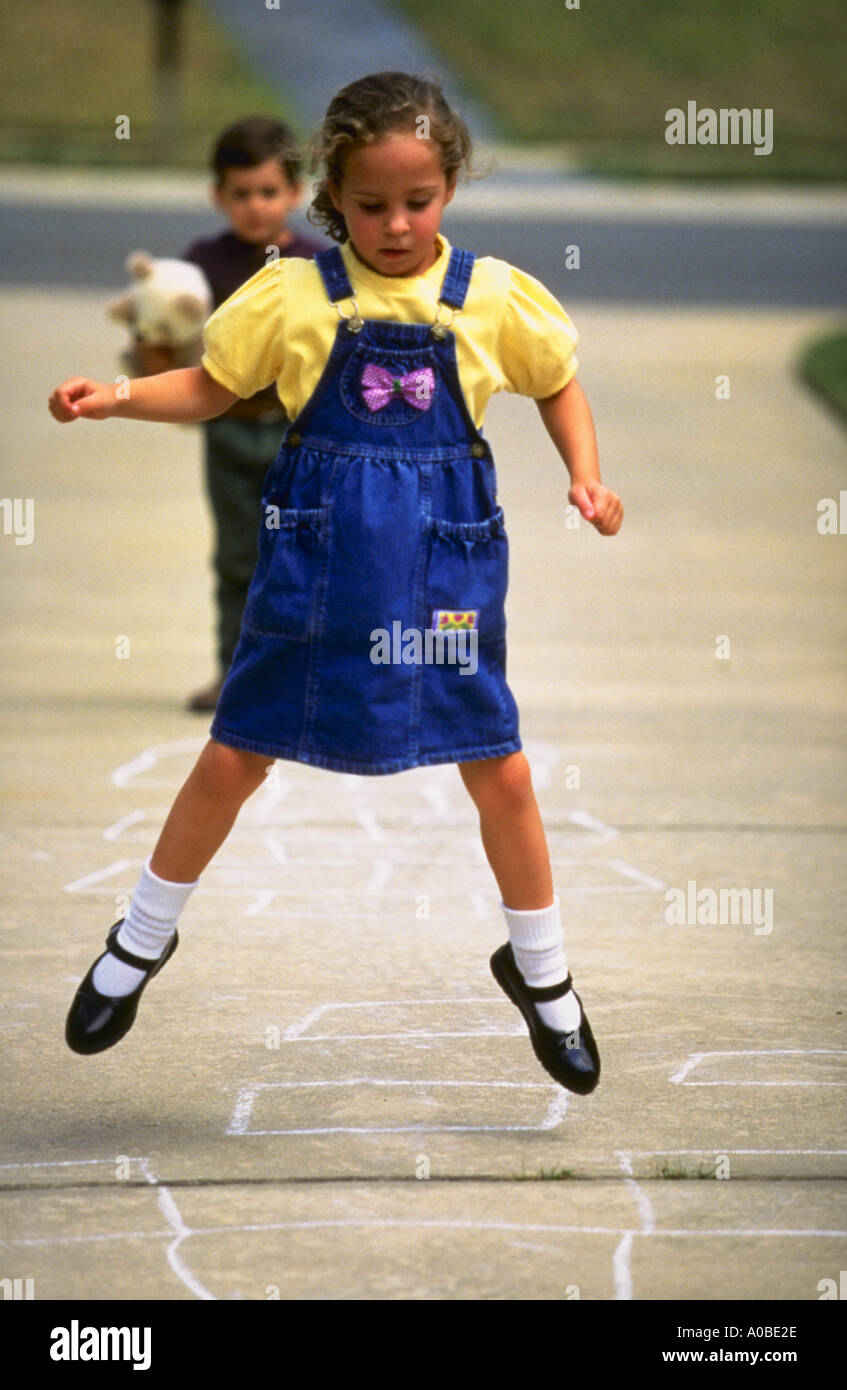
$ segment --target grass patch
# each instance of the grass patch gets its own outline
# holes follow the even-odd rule
[[[258,111],[273,114],[296,127],[296,114],[276,92],[254,76],[238,48],[218,26],[206,7],[196,3],[183,6],[182,34],[183,76],[180,85],[180,128],[158,132],[156,116],[158,103],[154,66],[156,6],[148,2],[116,6],[109,0],[75,0],[71,5],[57,5],[54,0],[27,0],[26,4],[8,6],[4,16],[4,39],[0,86],[0,160],[110,166],[207,167],[213,138],[232,120]],[[130,117],[130,139],[116,139],[116,118]]]
[[[847,181],[847,68],[843,62],[847,15],[840,0],[820,0],[812,9],[790,0],[772,0],[764,7],[739,5],[737,0],[700,0],[696,7],[673,0],[616,0],[613,6],[583,0],[578,10],[564,0],[534,0],[530,8],[473,0],[391,0],[393,9],[420,29],[477,100],[487,107],[504,140],[545,143],[604,176]],[[0,160],[92,165],[204,167],[213,135],[233,119],[253,111],[271,111],[298,128],[297,111],[254,73],[240,49],[204,5],[184,5],[180,128],[157,133],[154,66],[156,6],[149,2],[116,7],[110,0],[76,0],[72,6],[49,0],[29,0],[6,8],[0,88]],[[774,151],[758,158],[750,146],[667,146],[664,113],[691,100],[701,107],[772,108]],[[131,139],[115,139],[116,117],[130,116]],[[268,23],[278,28],[277,12],[268,11]]]
[[[524,1170],[519,1174],[513,1174],[513,1180],[520,1181],[557,1181],[570,1179],[576,1177],[576,1170],[561,1167],[543,1168],[534,1173],[528,1173]]]
[[[489,108],[507,140],[559,143],[578,153],[592,170],[609,174],[685,177],[847,179],[847,70],[843,58],[847,29],[847,13],[839,0],[821,0],[812,8],[791,0],[770,0],[766,6],[740,6],[736,0],[700,0],[695,6],[675,0],[620,0],[602,6],[587,0],[576,10],[564,0],[533,0],[532,6],[493,4],[486,0],[392,0],[393,8],[415,22],[463,80],[468,91]],[[668,146],[664,139],[666,109],[685,106],[692,99],[701,108],[772,108],[774,149],[769,156],[754,156],[751,146]]]
[[[805,350],[800,360],[798,368],[801,379],[838,414],[843,423],[847,424],[847,330],[827,335],[812,342]]]
[[[681,1164],[664,1162],[660,1165],[654,1165],[656,1171],[655,1175],[660,1178],[674,1180],[681,1179],[686,1180],[715,1178],[716,1172],[715,1168],[704,1167],[702,1164],[698,1165],[697,1171],[691,1171]]]

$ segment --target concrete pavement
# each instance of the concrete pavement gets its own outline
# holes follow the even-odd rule
[[[0,1093],[2,1274],[34,1277],[37,1298],[213,1299],[344,1298],[818,1299],[818,1282],[845,1267],[844,792],[845,537],[818,534],[818,502],[844,487],[843,434],[791,375],[799,344],[833,322],[827,313],[580,309],[582,379],[596,417],[605,479],[625,500],[625,526],[614,540],[566,525],[566,475],[530,401],[498,397],[487,415],[511,543],[509,667],[563,904],[570,964],[602,1049],[604,1078],[591,1098],[568,1097],[537,1065],[517,1015],[491,980],[486,958],[505,937],[495,884],[479,845],[475,814],[453,766],[356,779],[284,762],[250,804],[182,916],[180,952],[146,994],[131,1036],[98,1059],[71,1055],[61,1032],[72,993],[118,913],[208,726],[181,711],[182,698],[211,672],[209,533],[201,492],[198,430],[118,421],[58,427],[45,410],[48,391],[72,371],[113,377],[116,344],[98,293],[4,292],[9,357],[5,377],[3,496],[35,499],[32,543],[0,536],[7,618],[2,638],[4,1044]],[[745,889],[773,907],[768,921],[668,924],[667,891]],[[729,399],[716,398],[716,377],[729,377]]]

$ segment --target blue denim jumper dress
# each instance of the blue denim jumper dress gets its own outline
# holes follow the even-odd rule
[[[313,395],[289,426],[264,484],[258,560],[245,606],[240,637],[210,731],[215,741],[237,748],[353,774],[389,774],[418,766],[498,757],[521,749],[517,705],[506,681],[506,596],[508,581],[508,543],[490,446],[470,416],[458,376],[455,337],[442,320],[441,303],[456,312],[462,309],[473,269],[473,253],[452,248],[434,324],[361,319],[338,246],[315,255],[329,303],[340,318],[331,352]],[[344,315],[339,302],[351,299],[353,312]]]

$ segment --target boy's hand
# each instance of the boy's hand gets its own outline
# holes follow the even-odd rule
[[[55,419],[62,423],[73,421],[78,418],[105,419],[115,412],[116,401],[114,386],[98,382],[85,378],[75,377],[64,382],[54,390],[48,401],[49,410]]]
[[[578,508],[582,516],[589,520],[602,535],[615,535],[620,528],[623,516],[623,506],[618,496],[599,482],[591,481],[584,484],[578,484],[571,487],[568,493],[568,500]]]

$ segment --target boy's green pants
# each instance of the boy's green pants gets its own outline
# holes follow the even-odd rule
[[[204,422],[206,482],[215,525],[215,547],[213,560],[216,582],[218,656],[221,676],[228,671],[237,644],[245,601],[258,554],[258,536],[261,523],[261,497],[263,481],[277,454],[286,423],[285,419],[270,423],[247,419],[218,418]]]

